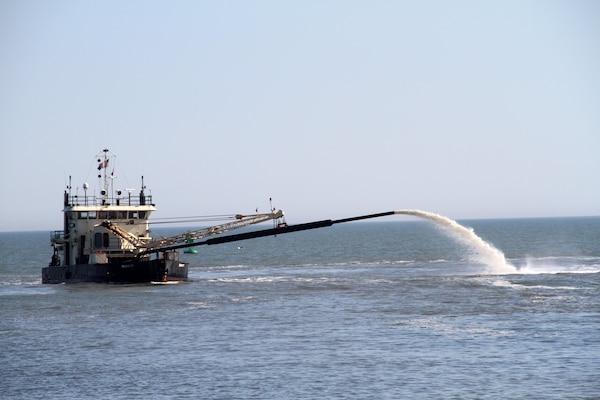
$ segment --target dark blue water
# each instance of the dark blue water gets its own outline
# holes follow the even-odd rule
[[[40,270],[51,258],[48,232],[0,233],[0,397],[31,399],[62,398],[194,398],[221,399],[346,398],[369,399],[425,398],[599,399],[600,393],[600,218],[485,220],[461,222],[504,253],[515,273],[496,274],[469,250],[429,223],[400,217],[398,222],[351,223],[318,230],[199,248],[199,255],[181,255],[191,262],[191,282],[166,285],[40,285]]]

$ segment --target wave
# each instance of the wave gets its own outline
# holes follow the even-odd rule
[[[530,258],[526,258],[523,265],[518,267],[518,273],[527,275],[538,274],[555,274],[568,273],[573,274],[600,273],[600,259],[589,257],[578,258],[580,257],[565,257],[551,256],[553,257]]]

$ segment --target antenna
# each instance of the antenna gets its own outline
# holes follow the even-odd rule
[[[87,182],[86,181],[83,185],[84,193],[84,202],[86,206],[88,205],[87,188],[88,190],[89,186]]]

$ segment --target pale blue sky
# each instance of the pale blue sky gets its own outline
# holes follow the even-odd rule
[[[284,209],[289,223],[409,208],[432,211],[455,219],[556,216],[600,215],[600,2],[596,1],[192,1],[64,1],[6,0],[0,3],[0,107],[1,167],[0,231],[62,229],[62,194],[69,174],[77,188],[87,181],[95,187],[95,155],[106,147],[119,156],[122,186],[139,188],[139,175],[144,175],[162,217],[266,211],[271,196],[276,207]]]

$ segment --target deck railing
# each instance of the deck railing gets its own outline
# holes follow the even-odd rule
[[[94,196],[65,195],[65,206],[97,206],[120,205],[132,206],[149,205],[155,205],[152,201],[152,195],[138,196],[139,195],[131,196],[119,196],[111,198]]]

